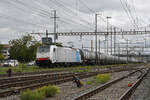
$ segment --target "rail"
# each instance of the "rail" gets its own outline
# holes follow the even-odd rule
[[[65,82],[72,81],[72,76],[68,77],[70,76],[66,77],[63,77],[52,80],[49,79],[49,80],[42,82],[37,82],[31,85],[31,84],[26,85],[21,85],[23,84],[25,83],[19,83],[17,83],[17,87],[14,87],[10,89],[1,91],[0,94],[0,98],[8,96],[15,94],[17,94],[24,90],[28,89],[28,88],[32,89],[40,87],[45,85],[49,85],[60,84]],[[130,68],[132,69],[122,69],[108,70],[103,71],[99,72],[94,72],[86,73],[88,72],[84,73],[78,73],[78,74],[77,76],[81,79],[86,78],[97,75],[98,74],[108,73],[113,72],[125,71],[130,70],[136,70],[134,69]],[[9,84],[9,85],[5,85],[6,87],[10,87],[12,86],[8,86],[11,85],[12,84]],[[22,84],[20,85],[22,87],[19,87],[19,84]],[[13,87],[14,85],[14,83],[12,83]],[[60,75],[59,73],[58,75]]]
[[[111,81],[101,86],[97,87],[97,88],[86,93],[84,93],[80,95],[79,96],[72,99],[73,100],[85,100],[90,97],[102,91],[112,85],[124,79],[133,74],[137,72],[139,72],[139,70],[137,70],[127,75],[117,79]]]
[[[145,77],[146,77],[150,70],[149,68],[146,73],[143,75],[141,75],[143,76],[139,78],[132,87],[125,92],[119,99],[120,100],[129,100],[130,96],[133,94],[136,89],[140,84],[144,78]]]

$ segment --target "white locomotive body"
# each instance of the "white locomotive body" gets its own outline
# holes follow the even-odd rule
[[[79,49],[70,48],[66,47],[61,47],[54,45],[44,45],[46,46],[42,46],[38,48],[37,53],[36,61],[37,65],[41,66],[44,65],[42,66],[49,65],[56,65],[60,64],[61,65],[74,64],[78,64],[82,63],[81,55],[80,54]]]

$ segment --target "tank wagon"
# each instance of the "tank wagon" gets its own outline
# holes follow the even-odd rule
[[[76,65],[87,64],[95,64],[95,52],[92,52],[88,50],[84,50],[78,49],[67,47],[52,45],[43,45],[45,46],[41,46],[37,49],[36,60],[36,64],[41,67],[45,67],[64,66]],[[126,63],[127,61],[127,59],[122,57],[120,57],[109,55],[104,54],[100,53],[97,53],[98,57],[98,61],[102,64],[105,63],[109,64],[120,63]],[[137,60],[132,58],[132,59],[128,60],[133,63],[134,62],[140,62]]]

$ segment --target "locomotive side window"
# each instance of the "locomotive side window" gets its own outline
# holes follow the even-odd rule
[[[55,48],[54,47],[53,52],[55,52]]]

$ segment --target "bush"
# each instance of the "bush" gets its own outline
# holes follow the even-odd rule
[[[1,61],[5,59],[3,55],[0,53],[0,61]]]
[[[44,98],[43,94],[41,94],[36,91],[32,91],[28,89],[28,90],[22,93],[21,92],[20,99],[23,100],[43,100]]]
[[[59,88],[55,86],[44,86],[42,87],[37,89],[33,91],[29,90],[29,89],[26,91],[22,93],[21,92],[20,99],[23,100],[43,100],[45,96],[46,97],[50,97],[55,96],[58,92],[59,94]]]
[[[80,87],[84,86],[84,84],[80,79]]]
[[[88,80],[87,83],[87,85],[91,85],[92,83],[92,81]]]
[[[45,86],[43,87],[38,89],[38,92],[42,94],[46,97],[50,97],[55,96],[58,92],[59,94],[59,88],[56,86]]]
[[[104,84],[105,83],[111,78],[110,74],[100,74],[96,76],[96,83]]]
[[[42,87],[37,89],[36,91],[41,94],[45,97],[45,91],[47,87],[48,86],[44,86]]]

